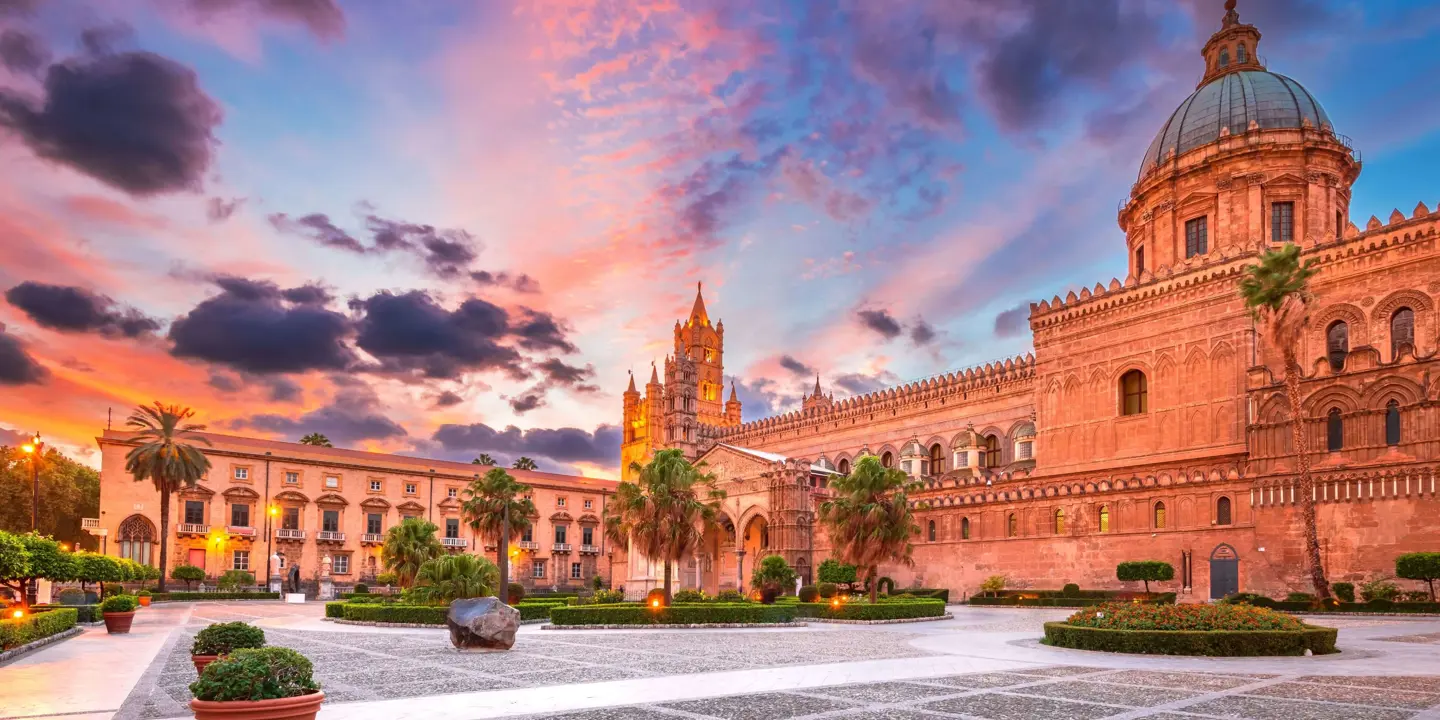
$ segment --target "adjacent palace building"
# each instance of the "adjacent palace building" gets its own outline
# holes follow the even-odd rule
[[[1397,553],[1440,547],[1437,463],[1440,453],[1440,386],[1435,305],[1440,293],[1439,213],[1422,204],[1358,228],[1349,222],[1351,189],[1361,170],[1360,154],[1336,131],[1319,102],[1294,79],[1267,70],[1259,53],[1260,30],[1241,22],[1231,1],[1221,29],[1203,47],[1204,73],[1197,89],[1163,124],[1142,157],[1137,180],[1117,213],[1128,247],[1129,275],[1030,306],[1034,353],[839,401],[816,388],[797,412],[744,423],[733,391],[722,405],[723,324],[712,325],[702,298],[674,331],[674,353],[640,393],[632,380],[624,396],[623,469],[662,448],[680,448],[718,475],[726,492],[724,526],[676,570],[680,583],[713,591],[742,584],[757,557],[778,551],[809,578],[829,547],[815,515],[831,479],[868,453],[922,481],[914,568],[885,568],[897,582],[973,592],[985,577],[1000,574],[1019,587],[1114,587],[1117,561],[1158,558],[1176,566],[1175,587],[1203,600],[1240,589],[1270,593],[1306,589],[1294,454],[1307,451],[1314,462],[1323,562],[1332,581],[1391,575]],[[1304,406],[1311,447],[1292,448],[1278,364],[1261,342],[1236,286],[1260,252],[1293,241],[1318,268],[1302,356]],[[656,584],[654,564],[629,557],[629,589]]]
[[[201,483],[172,494],[168,567],[193,564],[213,579],[229,569],[250,571],[263,583],[271,556],[279,556],[267,571],[288,577],[290,565],[298,564],[303,583],[314,584],[328,555],[335,584],[373,583],[384,568],[379,554],[387,531],[407,517],[422,518],[436,524],[441,543],[452,552],[472,552],[495,559],[496,539],[476,536],[461,511],[467,485],[490,469],[485,466],[200,432],[210,445],[198,444],[213,466]],[[510,473],[528,486],[537,511],[529,530],[512,545],[511,578],[533,589],[576,589],[590,586],[597,574],[609,582],[612,547],[602,535],[601,519],[616,485],[614,481],[511,469]],[[159,560],[160,497],[150,480],[136,481],[124,470],[126,453],[137,444],[128,432],[107,431],[97,439],[102,452],[100,529],[105,532],[108,553],[156,566]]]

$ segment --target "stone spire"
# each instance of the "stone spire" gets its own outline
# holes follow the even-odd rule
[[[626,391],[627,394],[632,393],[639,394],[634,380],[633,371],[629,373],[629,380],[628,387]]]
[[[822,391],[820,379],[820,375],[817,373],[815,385],[812,395],[817,397],[821,395]]]
[[[709,326],[710,322],[703,298],[703,283],[697,282],[697,293],[689,320],[687,324],[691,326]]]
[[[655,365],[652,360],[652,374],[651,378],[649,382],[650,385],[659,385],[658,373]]]
[[[738,399],[733,379],[732,378],[730,395],[724,407],[725,417],[725,421],[727,425],[733,426],[741,424],[741,411],[742,407],[741,403]]]
[[[731,386],[731,392],[729,397],[728,402],[738,402],[738,399],[734,382],[732,379]]]
[[[1203,86],[1218,77],[1229,73],[1247,70],[1265,70],[1258,56],[1258,45],[1261,35],[1255,26],[1241,23],[1236,8],[1236,0],[1226,0],[1225,5],[1226,12],[1223,18],[1221,29],[1214,34],[1202,49],[1202,55],[1205,60],[1205,72],[1199,84]]]

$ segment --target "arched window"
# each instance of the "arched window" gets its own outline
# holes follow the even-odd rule
[[[1246,45],[1243,43],[1239,43],[1237,47],[1237,52],[1236,59],[1238,63],[1244,63],[1248,62],[1248,57]]]
[[[932,542],[936,541],[936,524],[934,520],[930,520],[928,523],[928,541]]]
[[[1107,505],[1102,504],[1098,510],[1098,525],[1100,533],[1108,533],[1110,530],[1110,515]]]
[[[1348,325],[1343,321],[1336,321],[1329,326],[1326,332],[1327,356],[1332,372],[1341,372],[1344,368],[1349,349],[1348,334]]]
[[[1163,501],[1157,501],[1154,506],[1154,529],[1166,529],[1166,509]]]
[[[894,461],[893,453],[887,451],[881,455],[881,463],[883,467],[889,468],[893,467]]]
[[[1228,48],[1222,48],[1219,55],[1219,67],[1227,67],[1230,63],[1230,58]]]
[[[929,458],[931,474],[937,476],[944,472],[944,449],[941,444],[937,443],[930,447],[929,452]]]
[[[1408,348],[1413,355],[1414,349],[1414,311],[1406,306],[1396,310],[1392,315],[1390,323],[1391,337],[1391,360],[1398,358],[1403,348]]]
[[[1232,525],[1231,501],[1228,497],[1220,497],[1216,503],[1216,525]]]
[[[837,471],[844,475],[849,475],[851,467],[848,459],[841,459],[837,466]]]
[[[1344,433],[1342,411],[1338,408],[1332,408],[1327,415],[1327,451],[1334,452],[1342,450],[1344,441],[1343,434]]]
[[[152,548],[157,539],[154,525],[149,519],[141,515],[131,515],[120,524],[118,535],[120,557],[147,565],[153,565],[152,556]]]
[[[1148,413],[1148,386],[1147,379],[1144,373],[1138,369],[1126,372],[1121,379],[1121,397],[1122,414],[1127,416]]]
[[[1054,512],[1054,532],[1058,535],[1064,534],[1066,530],[1065,523],[1065,513],[1062,507]]]
[[[1017,536],[1018,526],[1016,514],[1012,513],[1008,515],[1007,522],[1007,537],[1013,537]]]
[[[1001,459],[999,440],[994,434],[985,437],[985,467],[990,468],[999,468]]]
[[[1387,446],[1399,446],[1401,438],[1401,421],[1398,401],[1392,399],[1387,403],[1385,421],[1385,437]]]
[[[966,540],[970,539],[970,522],[967,516],[961,519],[961,539]]]

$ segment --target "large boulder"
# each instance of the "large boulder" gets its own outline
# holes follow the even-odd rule
[[[447,616],[447,623],[452,644],[461,651],[476,651],[485,652],[509,650],[513,646],[520,621],[520,614],[518,610],[505,604],[495,597],[481,597],[455,600],[450,606]]]

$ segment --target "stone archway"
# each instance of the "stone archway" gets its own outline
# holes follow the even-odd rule
[[[1238,554],[1233,547],[1226,543],[1222,543],[1213,549],[1209,559],[1210,566],[1209,581],[1211,599],[1220,599],[1239,591]]]

